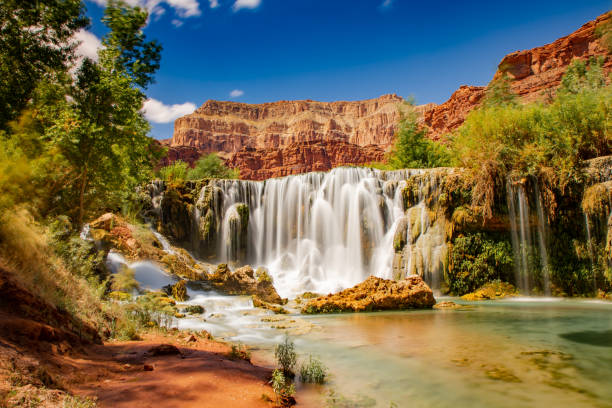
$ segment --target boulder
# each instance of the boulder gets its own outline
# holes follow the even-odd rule
[[[413,275],[399,281],[387,280],[371,276],[362,283],[338,293],[310,300],[302,309],[302,313],[331,313],[411,309],[430,308],[436,303],[432,291],[420,276]]]
[[[270,276],[266,273],[264,274],[262,270],[259,270],[257,275],[251,266],[244,266],[232,272],[226,264],[219,264],[214,274],[210,275],[210,281],[218,288],[230,294],[237,295],[256,295],[258,298],[267,303],[283,304],[287,302],[279,296],[274,287]]]

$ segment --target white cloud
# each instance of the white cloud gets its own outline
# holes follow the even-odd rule
[[[101,40],[92,33],[83,29],[82,29],[74,34],[74,40],[79,43],[76,49],[76,54],[81,57],[87,57],[93,60],[98,60],[97,50],[102,47]]]
[[[176,27],[178,28],[179,27],[183,25],[184,23],[184,22],[178,19],[173,19],[171,23]]]
[[[233,6],[233,11],[237,11],[241,9],[253,9],[257,8],[261,4],[261,0],[236,0]]]
[[[145,101],[142,110],[146,119],[155,123],[169,123],[180,117],[191,113],[196,109],[196,105],[190,102],[186,102],[181,104],[166,105],[155,99],[150,98]]]
[[[158,16],[164,13],[164,8],[160,5],[165,4],[174,9],[177,15],[184,18],[186,17],[199,16],[201,13],[198,0],[124,0],[129,6],[138,6],[146,8],[150,14],[154,14]],[[103,7],[107,5],[107,0],[91,0],[95,3]]]
[[[210,8],[215,8],[219,7],[219,1],[217,0],[209,0],[210,6]]]
[[[384,0],[382,4],[381,5],[382,8],[389,8],[392,4],[394,0]]]
[[[231,91],[229,95],[230,95],[231,98],[236,98],[240,97],[244,95],[244,91],[243,90],[235,89]]]

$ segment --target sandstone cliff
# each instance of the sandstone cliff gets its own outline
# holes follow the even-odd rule
[[[385,95],[375,99],[350,102],[284,101],[260,104],[208,101],[193,113],[176,120],[174,135],[167,143],[169,147],[168,163],[180,158],[192,164],[201,153],[218,152],[231,166],[239,168],[243,179],[261,179],[313,171],[325,171],[343,164],[362,164],[383,159],[392,142],[400,116],[402,98],[395,95]],[[502,59],[494,78],[498,78],[506,72],[512,81],[511,88],[525,102],[552,95],[569,64],[574,58],[587,59],[594,56],[604,56],[606,73],[612,72],[612,58],[598,36],[597,28],[610,21],[612,15],[608,13],[584,25],[576,31],[547,45],[528,50],[511,53]],[[430,104],[417,108],[422,115],[422,122],[432,139],[438,139],[458,128],[470,112],[482,102],[487,88],[463,85],[448,100],[440,105]]]
[[[528,50],[514,52],[503,58],[493,79],[498,79],[506,72],[512,81],[511,88],[524,102],[529,102],[553,93],[570,63],[576,58],[586,60],[592,57],[602,56],[605,58],[604,67],[607,73],[612,72],[612,59],[609,52],[601,42],[596,29],[611,20],[612,14],[607,13],[587,23],[571,34],[546,45]],[[443,104],[432,107],[424,112],[424,123],[429,129],[430,138],[437,139],[459,127],[463,122],[470,111],[479,105],[486,91],[485,87],[462,86]]]
[[[169,146],[189,146],[197,148],[202,152],[236,152],[244,148],[266,149],[271,148],[282,148],[298,142],[317,141],[338,141],[363,146],[373,144],[385,147],[391,144],[396,125],[399,119],[399,104],[404,100],[396,95],[384,95],[379,98],[362,101],[348,102],[284,101],[260,104],[249,104],[230,102],[208,101],[193,113],[176,120],[174,133]]]

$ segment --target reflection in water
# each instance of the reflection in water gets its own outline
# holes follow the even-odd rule
[[[586,331],[565,333],[560,335],[560,337],[579,343],[592,345],[595,346],[608,347],[612,347],[612,330],[608,330],[606,331]]]

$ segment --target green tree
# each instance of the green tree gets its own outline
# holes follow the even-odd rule
[[[147,136],[149,125],[140,111],[146,95],[140,89],[152,81],[152,74],[159,65],[160,47],[155,43],[145,42],[141,29],[146,25],[147,12],[137,7],[131,8],[122,2],[110,1],[103,20],[110,30],[103,40],[104,48],[99,51],[99,63],[85,58],[77,72],[77,79],[70,92],[71,99],[56,102],[60,107],[47,133],[77,174],[73,182],[66,186],[66,195],[76,201],[78,205],[74,212],[78,225],[82,224],[86,212],[118,204],[146,174],[152,162],[152,142]]]
[[[194,168],[188,171],[187,176],[187,180],[195,180],[207,178],[215,178],[232,179],[240,177],[237,169],[229,169],[224,163],[214,152],[199,159],[195,164]]]
[[[405,168],[426,168],[446,166],[450,164],[450,157],[445,146],[438,142],[433,141],[427,138],[427,131],[418,122],[418,114],[414,110],[413,105],[409,103],[407,111],[403,113],[395,138],[394,146],[389,156],[388,160],[391,167],[396,169]]]
[[[64,71],[67,65],[74,57],[73,50],[76,44],[70,39],[76,31],[87,26],[88,20],[84,15],[84,7],[81,0],[3,0],[0,4],[0,129],[6,129],[9,122],[17,118],[29,101],[40,80],[56,71]]]

